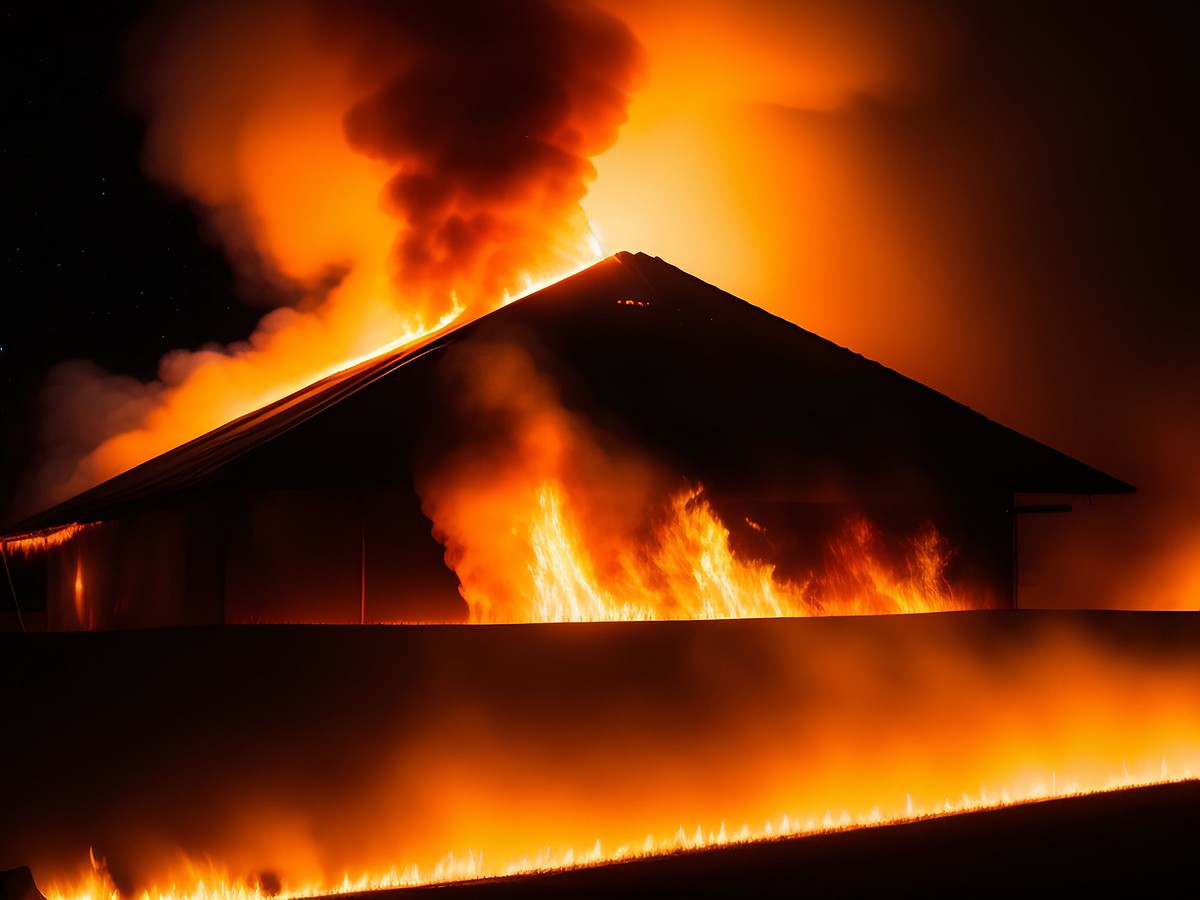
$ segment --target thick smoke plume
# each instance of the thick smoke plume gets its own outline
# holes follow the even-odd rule
[[[579,203],[595,171],[588,158],[610,147],[625,116],[635,47],[630,33],[615,19],[587,7],[544,0],[512,4],[419,2],[400,4],[366,1],[351,4],[325,3],[334,33],[379,86],[350,109],[344,119],[347,137],[355,150],[398,167],[384,190],[384,204],[403,224],[396,248],[396,271],[404,296],[430,296],[435,305],[468,284],[490,297],[518,290],[534,259],[539,270],[554,271],[577,263],[582,249],[575,244],[588,232]]]
[[[144,162],[151,177],[185,194],[202,208],[252,299],[276,306],[244,344],[173,352],[162,361],[158,382],[143,386],[79,365],[56,373],[47,411],[46,451],[25,512],[71,495],[368,354],[459,318],[486,312],[538,283],[594,260],[598,252],[579,202],[595,173],[590,159],[614,142],[640,69],[639,46],[619,20],[584,3],[530,0],[500,4],[481,2],[201,3],[162,6],[131,35],[128,94],[148,122]]]

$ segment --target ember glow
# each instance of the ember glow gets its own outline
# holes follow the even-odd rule
[[[65,526],[45,530],[2,541],[0,541],[0,548],[5,552],[15,552],[27,557],[43,552],[62,545],[93,525],[73,523]]]

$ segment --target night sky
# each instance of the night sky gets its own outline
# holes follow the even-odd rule
[[[1091,536],[1100,556],[1124,548],[1144,554],[1167,533],[1183,537],[1166,570],[1192,582],[1200,606],[1200,575],[1178,574],[1189,545],[1200,559],[1200,480],[1190,462],[1200,450],[1200,311],[1196,269],[1197,145],[1190,132],[1197,109],[1197,60],[1184,4],[1143,4],[1115,12],[1082,2],[969,13],[951,4],[864,4],[832,31],[869,35],[892,72],[912,68],[915,80],[847,76],[850,99],[797,112],[766,89],[761,103],[714,122],[753,121],[775,133],[827,123],[828,146],[858,160],[869,178],[846,180],[904,213],[875,219],[878,230],[919,232],[927,255],[913,266],[957,272],[955,299],[914,305],[901,316],[866,289],[857,313],[827,281],[807,284],[817,304],[805,312],[770,294],[799,242],[768,221],[732,222],[724,215],[737,204],[712,202],[711,231],[729,230],[726,253],[681,249],[653,236],[646,223],[622,225],[596,213],[609,249],[644,250],[935,387],[998,419],[1139,486],[1138,508],[1121,527],[1101,523]],[[0,137],[6,176],[3,313],[0,317],[0,418],[4,433],[0,506],[5,509],[36,450],[38,388],[54,364],[79,357],[147,381],[167,351],[245,339],[265,309],[233,272],[199,208],[175,189],[149,181],[140,165],[144,123],[118,99],[123,40],[145,4],[126,2],[62,11],[47,8],[5,13],[5,127]],[[662,100],[662,78],[689,76],[672,41],[671,17],[684,15],[687,4],[613,2],[603,5],[625,14],[651,60],[648,94]],[[911,18],[916,39],[946,27],[949,61],[929,75],[921,51],[893,56],[875,32]],[[737,68],[718,33],[690,63],[704,91]],[[741,157],[744,164],[779,169],[783,207],[800,209],[805,169]],[[595,194],[600,208],[612,209],[623,182],[600,158]],[[895,321],[932,323],[936,337],[917,337],[886,327]],[[706,198],[713,184],[697,180],[691,197],[657,199],[663,209]],[[794,5],[815,21],[838,17],[821,4]],[[716,22],[729,4],[705,3],[695,8]],[[759,226],[774,230],[770,240],[733,239]],[[745,13],[769,23],[775,6],[759,3]],[[996,176],[996,163],[1011,164],[1012,179]],[[818,217],[813,235],[837,233]],[[848,271],[850,253],[827,256]]]
[[[120,102],[116,85],[122,37],[143,4],[118,3],[83,7],[66,16],[48,9],[4,13],[11,49],[5,58],[4,99],[7,121],[2,140],[6,189],[3,317],[0,321],[0,416],[6,441],[0,499],[5,510],[22,467],[36,447],[31,443],[38,422],[37,393],[48,370],[56,363],[81,357],[147,381],[156,374],[158,360],[170,349],[245,338],[264,311],[235,298],[233,276],[220,250],[205,235],[203,221],[183,197],[146,179],[139,165],[143,126]]]

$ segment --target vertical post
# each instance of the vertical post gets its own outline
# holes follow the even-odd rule
[[[1019,516],[1034,514],[1054,514],[1070,512],[1073,507],[1069,504],[1038,504],[1016,505],[1016,499],[1014,494],[1011,510],[1012,514],[1012,524],[1013,592],[1012,601],[1014,609],[1019,608],[1018,582],[1019,562],[1018,549],[1019,543],[1018,520]]]
[[[216,522],[214,527],[216,532],[218,580],[218,616],[220,625],[229,625],[227,614],[228,544],[230,540],[229,513],[230,501],[223,495],[216,504]]]
[[[1019,609],[1019,544],[1018,523],[1019,519],[1016,506],[1016,497],[1015,493],[1010,496],[1010,511],[1012,542],[1012,569],[1011,604],[1013,609]]]
[[[7,581],[13,600],[14,606],[16,610],[20,629],[22,633],[26,632],[18,598],[15,589],[7,559],[6,549],[4,544],[0,542],[0,559],[2,559]]]
[[[366,573],[365,515],[365,504],[360,497],[359,507],[360,511],[360,625],[365,624]]]

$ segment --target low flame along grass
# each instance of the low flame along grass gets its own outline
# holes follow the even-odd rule
[[[598,839],[591,848],[533,848],[526,857],[495,864],[482,851],[449,852],[430,869],[399,863],[385,872],[352,876],[347,873],[338,882],[264,886],[263,881],[233,878],[216,863],[186,865],[192,881],[151,888],[135,895],[138,900],[280,900],[341,895],[582,868],[758,842],[887,825],[1130,788],[1191,781],[1200,769],[1200,757],[1171,765],[1164,756],[1156,772],[1131,772],[1125,764],[1107,780],[1087,783],[1053,772],[1021,788],[981,788],[975,795],[965,793],[929,807],[914,805],[911,795],[889,812],[878,806],[865,811],[827,810],[821,816],[785,813],[757,827],[746,824],[731,830],[724,821],[715,826],[681,826],[673,835],[662,837],[648,835],[639,843],[605,849]],[[104,859],[89,851],[91,867],[78,880],[52,879],[43,890],[48,900],[126,900],[108,873]]]

